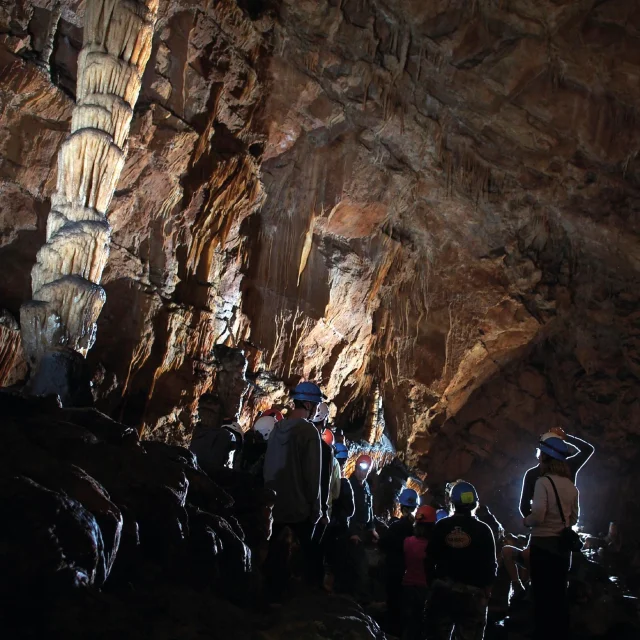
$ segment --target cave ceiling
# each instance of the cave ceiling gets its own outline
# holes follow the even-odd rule
[[[557,0],[312,0],[186,2],[161,0],[153,47],[133,121],[127,161],[109,211],[111,253],[102,281],[108,297],[89,358],[98,407],[149,435],[179,442],[189,435],[202,396],[214,392],[221,345],[246,351],[250,383],[242,418],[282,397],[284,385],[302,377],[321,381],[345,421],[362,412],[376,387],[382,393],[387,427],[404,458],[439,477],[493,460],[521,460],[538,434],[553,422],[594,438],[609,453],[633,461],[640,439],[640,314],[638,304],[640,177],[640,5],[622,0],[577,2]],[[52,28],[53,2],[17,0],[0,6],[0,284],[0,305],[15,318],[30,293],[30,271],[42,241],[56,174],[55,154],[69,129],[85,3],[63,2],[60,20]],[[7,355],[0,370],[6,384],[25,376],[23,361]],[[0,323],[7,352],[15,353],[16,326],[9,316]],[[54,42],[50,71],[39,64],[50,32]]]

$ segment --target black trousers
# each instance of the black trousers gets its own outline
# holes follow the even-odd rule
[[[570,553],[555,553],[544,548],[537,546],[532,540],[530,557],[531,581],[534,605],[534,640],[568,640],[570,631],[569,612],[567,598],[567,583],[571,560]]]
[[[428,588],[415,586],[403,586],[400,591],[402,598],[403,617],[402,640],[422,640],[422,628],[425,604],[428,596]]]
[[[281,600],[288,589],[291,579],[294,574],[303,576],[309,584],[314,581],[313,562],[313,545],[312,541],[315,525],[308,521],[296,523],[274,523],[268,552],[264,567],[266,592],[269,598],[275,601]]]
[[[349,566],[349,534],[347,525],[341,525],[331,524],[326,530],[324,536],[324,541],[328,563],[334,576],[334,590],[338,593],[345,593],[349,592],[351,578]]]
[[[405,611],[403,605],[404,599],[402,581],[404,574],[404,560],[388,556],[386,569],[385,584],[387,608],[387,625],[390,633],[394,635],[400,636],[402,632]]]
[[[347,542],[347,569],[349,576],[349,581],[348,592],[361,602],[369,602],[371,596],[369,580],[369,565],[365,543],[366,536],[361,535],[362,541],[357,543],[350,539]]]
[[[436,580],[433,585],[430,596],[425,607],[425,630],[423,636],[426,640],[450,640],[452,636],[456,640],[483,640],[487,619],[488,598],[483,590],[473,586],[447,581]]]
[[[311,564],[309,568],[310,576],[312,583],[316,586],[322,586],[324,582],[325,568],[324,564],[326,549],[325,533],[327,529],[327,525],[320,520],[315,527],[311,541],[310,552],[308,560]]]

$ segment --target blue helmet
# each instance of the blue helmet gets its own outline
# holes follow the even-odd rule
[[[473,485],[464,481],[460,481],[451,488],[450,499],[453,504],[458,507],[466,507],[472,509],[478,505],[479,501],[477,491]]]
[[[448,514],[447,510],[443,509],[438,509],[436,513],[436,522],[437,522],[444,518],[448,517],[449,514]]]
[[[399,500],[400,505],[410,508],[417,508],[419,505],[419,497],[416,491],[412,489],[406,488],[400,493]]]
[[[302,382],[297,385],[291,394],[291,396],[294,400],[307,401],[319,404],[326,398],[322,393],[321,389],[316,384],[309,382]]]
[[[342,443],[335,443],[335,458],[338,460],[344,460],[348,459],[349,455],[347,446]]]
[[[547,437],[539,442],[539,448],[541,452],[557,460],[565,461],[569,455],[569,449],[567,444],[561,438],[552,436],[553,437]]]

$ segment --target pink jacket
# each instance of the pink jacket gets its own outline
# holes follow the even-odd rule
[[[405,586],[427,587],[427,583],[424,564],[428,540],[424,538],[420,538],[412,536],[405,539],[404,544],[404,555],[405,571],[402,583]]]

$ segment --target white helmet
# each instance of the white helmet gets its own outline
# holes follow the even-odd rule
[[[238,422],[223,422],[222,427],[227,429],[238,435],[242,438],[243,434],[243,432],[242,428]]]
[[[259,418],[254,424],[253,430],[258,433],[266,440],[267,440],[276,423],[275,417],[270,415],[266,415]]]
[[[233,436],[235,445],[238,449],[242,446],[244,438],[244,433],[239,423],[237,422],[227,422],[222,424],[222,428],[228,430]]]
[[[311,422],[317,423],[322,422],[328,418],[329,414],[329,408],[327,403],[321,402],[318,406],[314,417]]]

